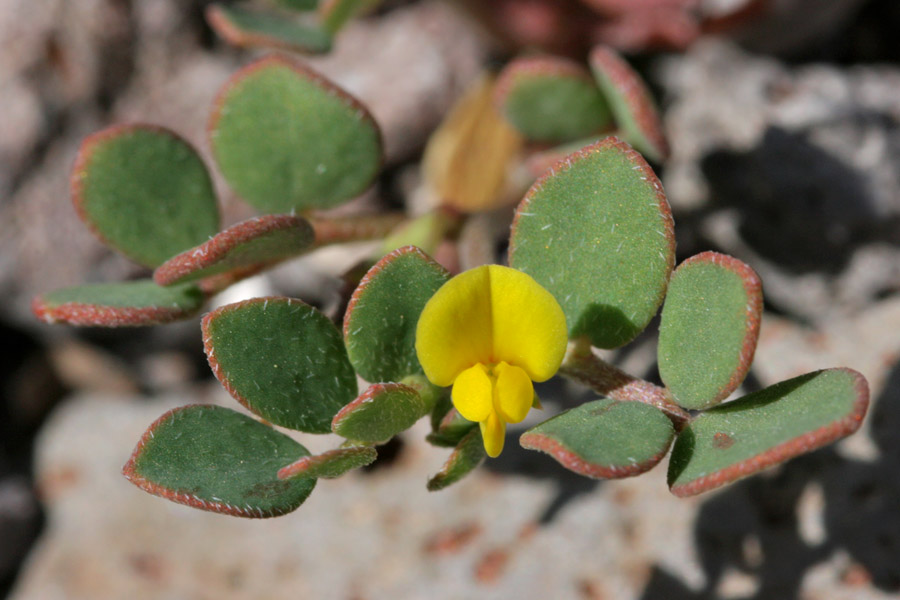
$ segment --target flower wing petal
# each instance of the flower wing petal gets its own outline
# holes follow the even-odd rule
[[[493,397],[494,407],[503,421],[510,423],[519,423],[525,418],[532,406],[534,399],[534,390],[531,380],[522,368],[502,362],[495,368],[496,378]]]
[[[568,337],[565,316],[559,304],[553,296],[530,276],[518,270],[497,265],[489,265],[493,348],[493,362],[503,361],[522,368],[533,381],[545,381],[554,375],[559,368],[565,354]]]
[[[469,421],[480,422],[488,418],[493,409],[492,394],[493,386],[484,366],[479,363],[461,372],[454,382],[451,395],[453,404],[461,415]]]

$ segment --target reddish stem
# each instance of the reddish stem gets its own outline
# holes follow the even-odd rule
[[[672,401],[666,389],[631,375],[606,362],[597,356],[585,344],[577,343],[559,370],[560,374],[584,385],[604,396],[618,401],[639,402],[651,405],[661,410],[672,421],[676,431],[680,431],[691,419],[690,414]]]
[[[325,245],[379,239],[383,238],[399,225],[408,219],[402,213],[390,213],[392,214],[359,216],[332,218],[307,217],[315,231],[316,236],[315,247],[320,247]]]

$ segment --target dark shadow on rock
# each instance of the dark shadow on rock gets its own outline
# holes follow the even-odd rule
[[[900,47],[896,42],[896,33],[900,28],[900,4],[894,0],[866,0],[847,18],[829,32],[781,56],[787,63],[792,65],[819,64],[827,62],[848,65],[863,63],[875,63],[880,64],[900,62]],[[748,46],[753,47],[752,41]]]
[[[900,366],[895,366],[883,392],[875,405],[870,416],[872,436],[881,454],[880,458],[876,463],[844,462],[824,479],[828,502],[826,506],[826,526],[834,544],[844,548],[868,571],[874,584],[884,591],[900,592]]]
[[[871,414],[872,434],[881,454],[876,462],[866,462],[844,459],[831,446],[790,461],[778,470],[743,480],[713,495],[701,507],[695,527],[695,540],[707,584],[700,594],[693,593],[656,565],[641,600],[667,600],[671,598],[718,598],[715,591],[729,567],[757,577],[760,585],[754,595],[743,600],[792,600],[797,598],[804,577],[810,568],[826,560],[838,551],[847,552],[868,574],[873,585],[886,593],[900,592],[900,365],[896,365]],[[799,535],[798,504],[804,489],[811,483],[820,484],[824,494],[825,540],[811,546]]]
[[[805,135],[770,126],[758,147],[746,152],[720,150],[710,153],[702,160],[701,167],[710,186],[713,207],[735,209],[738,214],[740,233],[745,242],[766,258],[793,272],[839,272],[846,264],[856,246],[871,242],[883,229],[884,224],[877,214],[864,175],[807,140]]]
[[[32,472],[33,446],[37,432],[46,417],[66,391],[55,375],[44,350],[25,332],[0,323],[0,338],[3,342],[0,352],[0,597],[5,597],[13,585],[25,558],[44,525],[44,515],[37,498]]]
[[[691,590],[679,580],[658,567],[654,567],[650,576],[649,581],[644,590],[641,600],[709,600],[711,596],[703,592],[695,592]]]

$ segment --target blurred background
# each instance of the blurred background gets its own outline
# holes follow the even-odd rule
[[[209,158],[205,127],[212,98],[231,73],[260,53],[228,47],[206,24],[202,0],[1,0],[0,5],[0,411],[0,594],[20,600],[154,598],[532,598],[644,600],[757,599],[887,599],[900,593],[900,161],[900,4],[893,0],[508,0],[492,2],[390,1],[342,31],[331,53],[308,62],[367,103],[384,131],[388,163],[374,190],[355,203],[404,206],[419,190],[421,149],[448,110],[484,69],[496,69],[522,48],[540,48],[583,60],[593,42],[617,46],[647,80],[660,107],[672,154],[658,170],[675,214],[679,261],[705,249],[729,253],[752,265],[764,280],[766,311],[756,360],[743,392],[812,370],[845,365],[861,371],[871,383],[873,404],[862,430],[849,439],[717,492],[689,499],[669,495],[663,466],[637,479],[598,483],[570,474],[546,456],[520,449],[513,429],[503,456],[444,492],[429,494],[424,483],[442,465],[447,452],[426,445],[424,421],[390,445],[373,466],[335,481],[322,481],[301,510],[277,519],[256,522],[206,513],[151,497],[128,483],[119,472],[143,430],[166,409],[204,401],[235,407],[207,368],[197,320],[143,330],[76,329],[39,324],[28,308],[34,294],[87,281],[118,281],[145,273],[100,244],[79,221],[69,199],[68,177],[81,138],[114,122],[145,121],[176,129]],[[328,311],[340,302],[342,273],[371,249],[355,246],[321,251],[242,284],[221,302],[270,293],[298,296]],[[633,374],[655,379],[655,326],[609,359]],[[588,396],[579,388],[555,381],[541,389],[547,416]],[[251,215],[218,179],[226,225]],[[313,451],[330,448],[331,440],[306,436],[302,442]]]

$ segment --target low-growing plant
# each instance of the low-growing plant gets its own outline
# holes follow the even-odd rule
[[[839,368],[808,373],[723,404],[747,376],[757,343],[763,303],[760,279],[741,260],[707,251],[675,265],[674,223],[662,186],[643,156],[617,137],[606,137],[561,157],[530,188],[516,208],[509,241],[509,266],[484,265],[453,275],[421,249],[403,242],[421,235],[422,222],[397,215],[328,219],[316,210],[334,207],[366,190],[381,167],[381,134],[361,103],[309,69],[282,58],[265,58],[239,71],[218,95],[210,120],[210,145],[219,170],[236,193],[264,214],[220,231],[217,198],[204,162],[190,146],[171,131],[147,125],[115,126],[86,139],[73,168],[72,197],[80,217],[105,243],[154,271],[152,280],[87,285],[44,294],[34,300],[34,313],[49,322],[99,326],[151,325],[192,317],[214,293],[241,279],[324,244],[389,236],[392,246],[359,281],[340,324],[301,300],[283,297],[256,298],[216,308],[201,319],[204,347],[211,369],[228,393],[253,415],[213,405],[190,405],[166,413],[148,428],[123,470],[139,488],[179,503],[234,516],[267,517],[289,513],[305,501],[319,479],[334,478],[375,461],[379,447],[427,416],[431,422],[430,444],[453,449],[444,466],[427,482],[430,491],[448,487],[504,448],[507,424],[521,422],[540,402],[532,384],[561,374],[596,391],[597,398],[541,422],[520,435],[521,446],[550,454],[565,468],[589,477],[614,478],[637,475],[655,467],[671,449],[668,478],[672,493],[682,496],[705,492],[845,436],[858,429],[868,406],[867,382],[854,370]],[[535,61],[514,64],[501,78],[498,104],[515,125],[530,128],[527,116],[548,89],[597,113],[571,116],[564,138],[603,132],[606,106],[635,143],[660,153],[663,146],[646,136],[629,97],[604,78],[616,62],[601,49],[591,55],[601,84],[592,91],[581,73]],[[601,359],[593,349],[616,349],[636,339],[662,306],[657,359],[662,386],[631,376]],[[281,429],[342,437],[333,449],[315,456]]]

